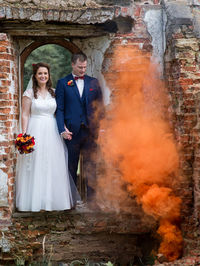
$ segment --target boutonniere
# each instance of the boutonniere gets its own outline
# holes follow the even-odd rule
[[[74,86],[74,84],[73,80],[69,80],[71,81],[68,81],[67,85],[70,86]]]

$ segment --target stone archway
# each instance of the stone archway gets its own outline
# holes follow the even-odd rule
[[[49,38],[39,41],[34,41],[30,44],[24,48],[20,55],[20,65],[21,69],[20,70],[21,88],[23,88],[23,81],[24,65],[26,61],[26,60],[31,53],[33,51],[39,47],[44,45],[51,44],[56,44],[61,46],[65,48],[71,52],[71,53],[80,52],[80,50],[76,45],[69,41],[65,39],[60,39]]]
[[[76,45],[69,41],[63,38],[64,39],[55,39],[50,37],[42,40],[41,41],[39,40],[31,42],[28,46],[26,46],[20,54],[20,73],[21,85],[19,89],[20,90],[22,91],[23,87],[24,77],[24,65],[29,55],[36,49],[44,45],[53,44],[59,45],[70,51],[72,53],[81,52],[81,51]],[[82,199],[85,200],[86,186],[84,173],[83,168],[83,162],[82,155],[80,155],[80,165],[79,176],[78,189]],[[21,95],[22,97],[22,92]]]

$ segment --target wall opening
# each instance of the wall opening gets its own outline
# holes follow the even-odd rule
[[[21,89],[24,88],[24,69],[26,61],[30,54],[35,50],[40,47],[47,45],[57,45],[63,47],[64,49],[70,53],[80,52],[80,50],[77,46],[65,39],[59,39],[57,40],[49,38],[50,39],[45,39],[41,41],[34,41],[30,44],[24,48],[20,55],[21,77]],[[60,57],[63,56],[62,54]],[[52,73],[52,68],[51,71]],[[42,49],[41,47],[40,49]],[[59,49],[61,49],[60,47]],[[48,63],[47,61],[46,63]]]
[[[32,64],[40,62],[44,62],[50,64],[51,74],[51,78],[53,83],[53,87],[56,87],[57,80],[71,73],[71,54],[76,52],[80,52],[79,48],[70,42],[64,39],[60,40],[51,40],[51,37],[49,40],[37,41],[31,42],[31,44],[25,47],[20,56],[20,71],[21,85],[19,88],[21,97],[19,97],[20,105],[21,110],[21,98],[23,93],[26,89],[32,74]],[[83,163],[82,156],[80,156],[78,172],[78,182],[77,186],[82,199],[85,200],[86,186],[85,178],[83,172]]]
[[[32,51],[30,55],[28,56],[24,65],[23,82],[24,85],[22,89],[24,92],[32,75],[32,65],[37,63],[39,62],[43,62],[49,64],[51,71],[51,79],[53,84],[53,88],[57,87],[56,86],[57,80],[67,75],[71,72],[71,61],[70,63],[71,56],[71,52],[63,47],[59,45],[53,44],[49,44],[38,47],[33,51]]]

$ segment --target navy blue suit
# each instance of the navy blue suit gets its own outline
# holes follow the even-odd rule
[[[59,133],[61,133],[65,131],[64,125],[73,133],[72,140],[65,140],[68,150],[68,156],[69,170],[74,180],[75,184],[77,183],[77,170],[80,151],[83,150],[83,156],[86,155],[88,160],[90,160],[90,153],[95,151],[96,146],[95,139],[97,138],[99,125],[98,124],[102,114],[103,109],[102,98],[102,93],[97,79],[86,75],[84,77],[84,85],[83,94],[81,98],[75,81],[72,74],[71,74],[59,80],[56,87],[56,98],[57,106],[56,117]],[[93,164],[93,171],[89,174],[94,180],[95,176],[95,167]],[[90,189],[88,186],[88,198],[90,195]]]

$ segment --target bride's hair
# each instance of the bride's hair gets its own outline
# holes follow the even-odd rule
[[[38,83],[35,76],[36,76],[37,72],[40,67],[44,67],[47,68],[49,76],[49,80],[47,81],[46,86],[48,90],[48,92],[52,95],[50,96],[55,97],[55,93],[53,89],[52,88],[52,83],[50,73],[50,68],[48,64],[41,62],[40,63],[34,64],[32,65],[33,69],[33,74],[32,78],[33,86],[34,98],[38,99],[37,98],[38,87]]]

